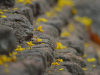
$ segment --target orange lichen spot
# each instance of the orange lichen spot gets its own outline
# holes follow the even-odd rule
[[[31,0],[25,0],[24,2],[24,6],[26,4],[32,4]]]
[[[43,40],[38,38],[37,37],[37,42],[41,42]]]
[[[86,68],[85,68],[81,68],[85,71],[89,70]]]
[[[56,49],[66,49],[67,47],[62,45],[62,43],[58,42],[55,44],[57,45]]]
[[[4,69],[4,70],[5,73],[9,73],[10,72],[9,69]]]
[[[42,26],[40,26],[36,29],[39,30],[37,31],[44,32],[42,28]]]
[[[61,69],[58,70],[60,71],[65,70],[63,69],[65,68],[61,68]]]
[[[63,59],[57,59],[56,62],[63,62]]]
[[[25,50],[25,48],[21,48],[21,46],[17,45],[17,49],[16,47],[15,51],[21,51]]]
[[[37,22],[48,22],[48,20],[44,18],[39,18],[38,17]]]
[[[3,65],[8,68],[10,66],[7,64],[7,63]]]
[[[29,46],[31,46],[36,45],[31,42],[33,41],[31,41],[29,42],[27,42],[28,47]]]
[[[54,63],[51,64],[53,65],[61,65],[56,62]]]
[[[62,37],[69,36],[70,36],[70,33],[65,31],[66,32],[62,32],[61,35]]]

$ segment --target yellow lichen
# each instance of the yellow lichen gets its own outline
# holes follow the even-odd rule
[[[5,14],[2,12],[0,12],[0,15]]]
[[[41,42],[43,40],[38,38],[37,37],[37,42]]]
[[[13,55],[17,55],[19,53],[15,52],[12,52]]]
[[[16,0],[17,3],[24,2],[24,0]]]
[[[61,7],[57,6],[53,8],[55,9],[54,10],[58,12],[61,12],[62,11]]]
[[[42,43],[40,44],[44,44],[46,43]]]
[[[0,15],[1,18],[6,18],[6,16],[4,15]]]
[[[54,63],[51,64],[53,65],[61,65],[56,62]]]
[[[8,64],[4,64],[4,66],[8,68],[10,66]]]
[[[18,13],[13,13],[16,14]]]
[[[81,57],[86,58],[88,56],[85,54]]]
[[[88,43],[84,43],[84,47],[88,47],[90,45]]]
[[[0,61],[0,65],[3,65],[3,61],[1,59]]]
[[[96,66],[97,65],[92,65],[92,68],[95,68]]]
[[[62,45],[62,43],[58,42],[55,44],[57,45],[56,49],[66,49],[67,47]]]
[[[95,62],[97,60],[94,58],[89,58],[88,57],[87,62]]]
[[[34,28],[33,30],[35,31],[37,29]]]
[[[76,8],[72,8],[72,12],[74,15],[78,13],[77,12]]]
[[[36,23],[36,25],[39,25],[39,23]]]
[[[15,56],[11,57],[12,59],[12,61],[16,62],[17,61],[17,57]]]
[[[6,10],[2,10],[5,12],[9,11],[5,9]]]
[[[85,16],[83,17],[76,16],[74,17],[75,21],[81,22],[83,24],[87,27],[89,27],[92,23],[92,19]]]
[[[57,15],[53,10],[52,11],[48,12],[50,11],[46,11],[46,13],[45,13],[47,17],[49,17],[53,16],[53,17]]]
[[[32,4],[31,0],[25,0],[24,2],[24,6],[26,4]]]
[[[63,59],[57,59],[56,62],[63,62]]]
[[[12,61],[11,57],[8,57],[7,60],[7,62],[12,62]]]
[[[81,68],[85,71],[87,71],[89,69],[83,68]]]
[[[58,70],[60,70],[61,71],[65,69],[63,68],[62,68]]]
[[[68,25],[68,29],[70,32],[74,32],[75,30],[74,25],[73,27],[73,23],[69,23]]]
[[[12,53],[9,53],[9,56],[12,56]]]
[[[37,31],[44,32],[42,28],[42,26],[40,26],[36,29],[39,30]]]
[[[60,7],[64,7],[65,5],[70,6],[74,6],[74,4],[72,0],[58,0],[58,4],[56,4]]]
[[[34,44],[33,45],[32,41],[28,42],[27,43],[28,46],[33,46]]]
[[[25,48],[21,48],[21,46],[17,45],[17,49],[16,47],[15,51],[21,51],[25,50]]]
[[[32,49],[32,47],[28,47],[30,48],[26,48],[28,49]]]
[[[62,37],[69,36],[70,36],[70,33],[65,31],[66,32],[62,32],[61,35]]]
[[[1,55],[0,58],[2,61],[3,62],[7,62],[7,56],[5,55]]]
[[[38,17],[37,22],[48,22],[48,20],[44,18],[39,18]]]
[[[4,70],[5,73],[9,73],[10,72],[9,69],[4,69]]]
[[[12,10],[17,10],[19,8],[15,7],[17,8],[13,8]]]

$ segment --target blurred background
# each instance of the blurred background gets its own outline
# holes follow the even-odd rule
[[[91,46],[95,46],[93,47],[96,48],[98,54],[100,55],[100,0],[73,0],[75,4],[75,7],[77,11],[77,15],[75,17],[76,20],[81,22],[82,23],[83,23],[88,27],[86,28],[89,33],[90,37],[92,41],[89,42],[93,45]],[[85,21],[82,21],[83,20]]]

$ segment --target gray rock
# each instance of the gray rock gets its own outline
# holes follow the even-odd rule
[[[14,30],[8,27],[0,26],[0,54],[7,54],[11,52],[15,49],[16,45],[16,41],[15,32],[13,31]]]

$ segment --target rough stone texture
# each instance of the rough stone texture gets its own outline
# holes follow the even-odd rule
[[[15,14],[10,14],[12,15],[7,15],[7,18],[0,18],[1,21],[0,24],[5,26],[13,28],[16,32],[15,32],[17,40],[17,43],[22,43],[25,39],[26,38],[34,35],[32,33],[33,29],[32,26],[26,18],[26,17],[23,16],[19,14],[13,15]]]
[[[0,6],[11,7],[13,7],[15,4],[15,0],[0,0]]]
[[[43,32],[34,31],[34,34],[33,32],[34,37],[37,37],[43,39],[48,39],[51,43],[51,49],[52,47],[54,52],[56,48],[56,43],[54,39],[54,38],[47,34],[41,33]]]
[[[30,7],[32,9],[34,17],[35,16],[37,16],[41,14],[44,14],[45,12],[49,7],[46,3],[46,1],[40,0],[42,1],[38,0],[35,0],[37,1],[32,1],[32,4],[26,4],[26,6]]]
[[[60,53],[71,53],[76,55],[77,56],[81,55],[73,48],[68,48],[64,49],[63,50],[61,49],[55,51],[59,54]]]
[[[60,20],[50,20],[47,22],[41,22],[44,24],[51,25],[55,27],[59,30],[59,33],[61,33],[61,29],[63,25],[62,21]]]
[[[18,10],[13,11],[12,13],[15,13],[24,15],[29,21],[33,26],[33,13],[31,8],[25,6],[23,7],[19,7]]]
[[[13,51],[16,47],[16,45],[15,40],[16,42],[15,31],[14,33],[13,29],[9,28],[10,27],[0,26],[0,54],[8,54],[8,53]]]
[[[47,68],[45,73],[43,74],[46,75],[71,75],[73,74],[69,73],[67,69],[65,68],[67,67],[61,66],[56,66],[52,65],[48,68]],[[63,70],[61,71],[58,69],[62,69],[63,67]]]
[[[78,64],[71,62],[62,62],[64,63],[60,63],[60,65],[65,66],[72,75],[85,75],[84,71],[82,69]]]
[[[67,61],[65,62],[70,61],[71,61],[75,63],[76,63],[82,67],[86,67],[86,65],[82,59],[81,57],[77,56],[73,55],[75,54],[69,53],[61,53],[59,54],[54,58],[59,59],[63,59],[63,61]]]
[[[40,26],[42,26],[42,28],[44,32],[42,33],[46,34],[51,35],[49,36],[55,37],[59,36],[59,32],[57,28],[52,26],[52,25],[41,24],[39,25],[32,26],[36,29]],[[51,32],[51,30],[52,30],[52,31]]]
[[[54,58],[53,53],[52,49],[51,49],[48,47],[44,47],[42,48],[41,46],[41,48],[33,46],[32,49],[28,50],[25,50],[21,52],[19,52],[19,54],[24,55],[27,57],[27,55],[31,56],[31,57],[35,55],[38,56],[38,55],[35,54],[40,53],[40,55],[39,56],[42,57],[45,67],[45,68],[49,66],[50,66],[53,61],[53,56]]]
[[[37,75],[42,75],[42,74],[44,70],[44,68],[42,58],[36,57],[32,57],[32,59],[29,58],[22,61],[23,62],[18,62],[14,63],[16,62],[12,63],[8,63],[9,65],[9,69],[8,67],[9,73],[5,73],[4,70],[6,69],[8,69],[3,66],[4,65],[0,66],[0,74],[3,75],[24,75],[22,74],[27,75],[34,75],[32,74]]]

